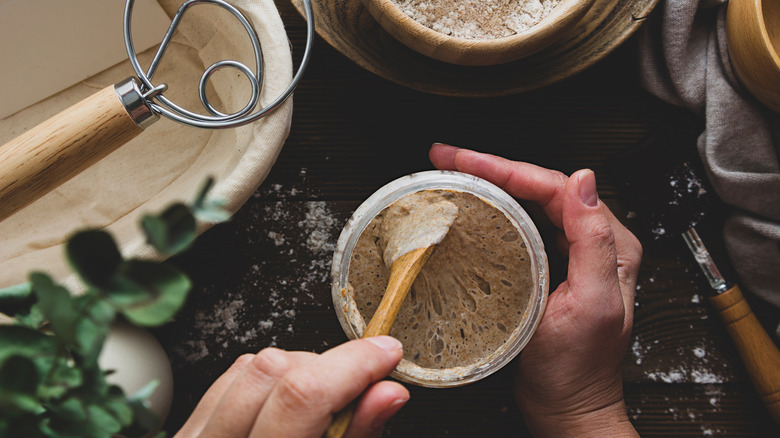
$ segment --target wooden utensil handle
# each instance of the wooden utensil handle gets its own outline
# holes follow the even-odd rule
[[[0,221],[42,196],[90,166],[139,134],[143,130],[130,115],[112,85],[77,103],[0,147]]]
[[[406,296],[415,280],[434,250],[435,246],[430,246],[411,251],[398,258],[393,264],[385,294],[360,338],[385,335],[389,333]],[[353,402],[336,414],[325,434],[325,438],[341,438],[345,433],[354,415],[357,403]]]
[[[362,335],[362,338],[389,334],[398,313],[415,280],[436,247],[430,246],[413,250],[399,257],[393,264],[385,294],[378,306]]]
[[[710,303],[719,314],[731,337],[746,368],[748,374],[763,402],[776,422],[780,425],[780,352],[760,323],[745,300],[738,285],[723,293],[710,299]]]

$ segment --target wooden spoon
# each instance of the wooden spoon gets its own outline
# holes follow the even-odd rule
[[[414,281],[435,249],[435,245],[414,250],[400,257],[392,264],[389,281],[384,295],[376,311],[372,317],[361,337],[364,338],[389,334],[391,328],[402,305]],[[325,434],[326,438],[342,438],[354,415],[357,403],[353,402],[340,412],[336,414]]]
[[[415,280],[425,264],[449,230],[458,212],[457,206],[447,201],[443,201],[438,203],[414,208],[390,230],[387,245],[390,250],[385,252],[385,260],[390,263],[390,274],[385,293],[361,337],[364,338],[389,334],[398,313]],[[326,438],[341,438],[345,433],[354,415],[357,404],[356,400],[336,414],[325,434]],[[417,247],[399,256],[393,254],[399,247],[410,248]],[[424,246],[414,244],[419,242],[427,242]]]

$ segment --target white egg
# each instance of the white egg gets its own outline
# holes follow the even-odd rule
[[[112,326],[99,358],[99,363],[102,369],[115,371],[106,378],[111,383],[120,386],[128,396],[135,393],[151,381],[155,380],[160,383],[149,398],[150,408],[163,423],[169,413],[173,394],[173,377],[171,367],[167,355],[155,337],[146,330],[123,322],[115,322]]]

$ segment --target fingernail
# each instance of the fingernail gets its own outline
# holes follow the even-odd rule
[[[579,179],[579,192],[581,200],[583,204],[590,207],[594,207],[598,205],[599,200],[597,192],[595,174],[589,170],[582,173]]]
[[[376,336],[367,338],[368,341],[374,344],[380,348],[387,351],[391,351],[402,350],[402,346],[401,342],[394,338],[390,336]]]
[[[371,427],[373,430],[377,430],[381,429],[388,420],[399,411],[408,400],[408,397],[403,399],[397,399],[392,403],[373,420]]]
[[[434,142],[432,145],[432,147],[436,147],[436,146],[449,148],[456,149],[462,149],[461,147],[453,145],[448,143],[438,142]]]

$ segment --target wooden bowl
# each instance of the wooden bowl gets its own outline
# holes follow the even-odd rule
[[[726,30],[730,60],[736,74],[744,87],[760,101],[775,112],[780,112],[780,55],[780,0],[731,0],[727,7]]]
[[[484,66],[501,64],[514,61],[540,51],[568,32],[586,13],[595,0],[563,0],[545,17],[537,24],[527,30],[511,36],[487,39],[473,39],[450,36],[431,29],[421,24],[406,14],[391,0],[362,0],[369,12],[385,30],[402,43],[414,50],[431,58],[453,64],[475,66]]]

